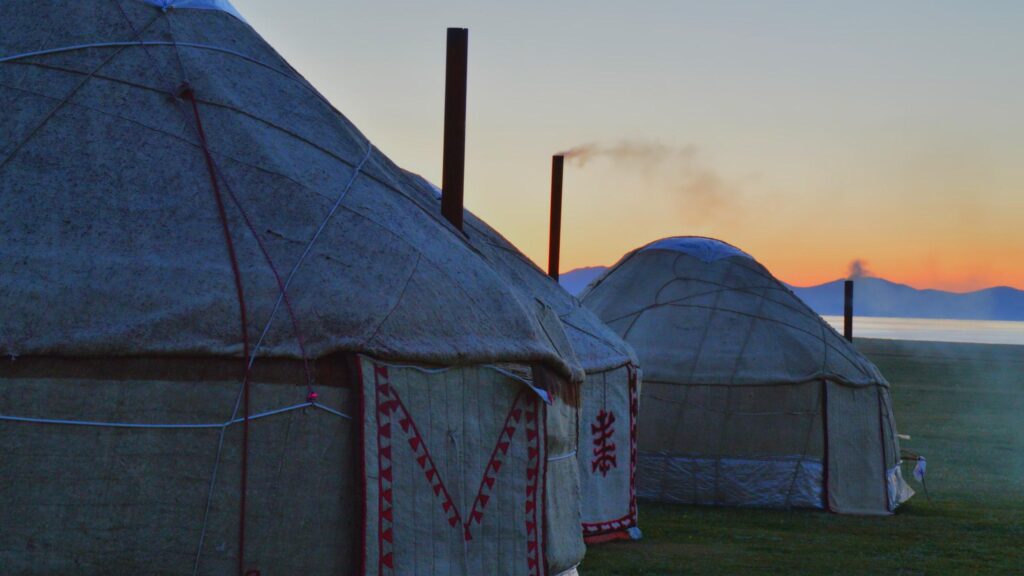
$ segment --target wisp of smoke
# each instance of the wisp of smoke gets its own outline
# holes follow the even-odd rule
[[[867,267],[867,263],[865,260],[857,258],[850,262],[848,269],[848,274],[847,279],[851,280],[855,280],[867,277],[874,276]]]
[[[673,147],[656,142],[624,140],[614,144],[589,143],[574,147],[560,153],[569,162],[579,167],[584,167],[591,161],[600,158],[610,160],[623,170],[639,172],[644,178],[656,180],[655,185],[670,189],[680,194],[685,202],[688,213],[705,215],[710,212],[726,208],[736,212],[740,206],[737,188],[711,168],[701,163],[698,158],[698,149],[693,146]]]
[[[607,145],[596,143],[589,143],[574,147],[559,153],[569,161],[582,167],[592,160],[601,157],[621,162],[648,163],[658,163],[668,160],[673,156],[679,154],[692,157],[696,151],[691,147],[676,149],[656,142],[636,141],[622,141],[613,145]]]

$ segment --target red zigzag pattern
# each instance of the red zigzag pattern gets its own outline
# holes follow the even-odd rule
[[[528,567],[530,576],[541,576],[544,565],[541,561],[539,547],[539,523],[538,486],[541,480],[541,455],[540,450],[542,438],[538,431],[540,420],[537,399],[533,397],[526,414],[526,422],[527,440],[534,444],[528,448],[527,484],[525,505],[527,538],[527,553]]]
[[[393,469],[392,464],[391,427],[390,418],[380,416],[389,415],[391,411],[381,412],[382,398],[390,398],[391,390],[386,367],[374,365],[376,407],[378,411],[377,426],[378,470],[378,574],[382,575],[393,570],[394,566],[393,517]]]

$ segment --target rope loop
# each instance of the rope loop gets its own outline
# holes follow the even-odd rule
[[[194,90],[189,82],[185,81],[178,88],[176,92],[176,96],[184,100],[194,102],[195,100],[195,95]]]

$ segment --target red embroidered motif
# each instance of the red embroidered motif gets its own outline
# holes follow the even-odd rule
[[[594,457],[592,461],[592,472],[599,472],[605,477],[609,470],[617,466],[616,445],[611,439],[615,431],[613,425],[616,420],[613,413],[601,410],[595,419],[597,423],[591,425],[591,431],[594,436],[593,443],[595,447],[593,451]]]

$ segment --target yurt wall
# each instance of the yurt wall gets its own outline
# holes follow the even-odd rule
[[[26,357],[5,361],[0,369],[0,414],[22,416],[23,421],[0,421],[4,482],[0,483],[0,514],[6,528],[0,532],[0,565],[10,574],[114,573],[231,574],[237,569],[242,423],[235,408],[241,391],[235,361],[193,358],[74,359]],[[252,400],[248,447],[246,562],[265,571],[348,574],[357,553],[357,511],[361,500],[356,471],[355,388],[344,355],[318,362],[323,385],[317,387],[317,405],[308,404],[299,361],[267,361],[255,370],[249,387]]]

